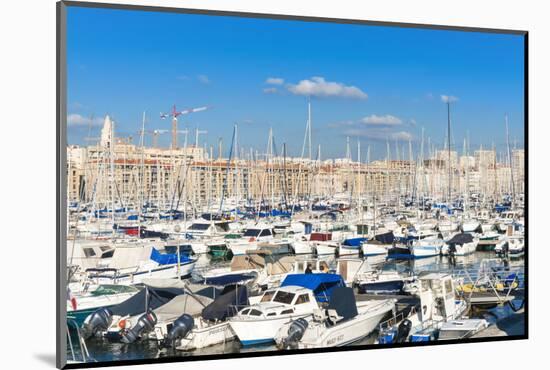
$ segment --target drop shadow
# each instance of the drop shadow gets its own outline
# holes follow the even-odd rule
[[[56,356],[55,354],[47,353],[43,353],[39,354],[34,354],[34,357],[43,363],[49,365],[53,367],[56,367]]]

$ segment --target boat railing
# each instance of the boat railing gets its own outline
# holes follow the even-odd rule
[[[492,293],[497,303],[503,303],[513,298],[513,293],[523,289],[523,285],[525,280],[525,274],[522,267],[495,270],[481,267],[479,270],[467,269],[454,271],[452,275],[457,283],[456,289],[469,303],[474,293],[482,291],[488,293]]]
[[[67,337],[73,363],[74,362],[78,362],[79,360],[77,356],[75,345],[73,343],[73,339],[71,335],[71,327],[73,327],[75,331],[78,340],[79,350],[81,357],[82,362],[96,362],[90,355],[84,339],[80,331],[80,327],[79,326],[74,319],[69,317],[67,320],[66,330],[67,328]]]
[[[396,314],[392,315],[392,317],[386,320],[381,322],[379,325],[379,330],[380,332],[391,328],[394,327],[403,321],[407,318],[417,313],[416,308],[417,307],[412,307],[410,311],[402,311]]]

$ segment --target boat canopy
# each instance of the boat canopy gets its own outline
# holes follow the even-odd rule
[[[342,317],[342,320],[350,319],[358,315],[358,312],[355,298],[353,288],[345,287],[335,287],[332,292],[332,298],[329,303],[327,307],[328,310],[332,309],[336,310],[337,314]]]
[[[300,286],[309,289],[313,291],[316,299],[320,302],[328,302],[334,288],[345,286],[345,283],[343,279],[339,274],[327,273],[312,273],[310,274],[288,274],[281,284],[281,287],[290,286]]]
[[[249,306],[247,287],[242,285],[230,285],[225,287],[225,288],[220,296],[202,310],[202,317],[206,320],[223,320],[234,315],[239,310],[241,306]]]
[[[473,241],[473,237],[471,234],[467,233],[460,233],[455,235],[446,243],[450,244],[457,244],[462,245],[466,243],[469,243]]]
[[[163,305],[154,310],[158,320],[161,321],[167,321],[176,319],[184,313],[194,316],[199,315],[204,308],[214,301],[213,299],[202,296],[191,294],[186,294],[182,295],[178,295]]]
[[[111,310],[114,315],[125,316],[134,316],[146,311],[146,305],[150,309],[155,309],[167,303],[177,296],[185,293],[184,289],[176,288],[161,288],[147,287],[133,296],[119,304],[112,307]]]

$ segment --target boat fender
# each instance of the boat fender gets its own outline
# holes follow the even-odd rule
[[[400,343],[404,342],[407,338],[410,332],[412,325],[411,321],[407,319],[406,319],[400,323],[398,327],[396,336],[395,337],[395,341],[396,343]]]
[[[297,343],[301,340],[308,326],[308,322],[303,318],[299,318],[293,322],[289,327],[288,332],[288,336],[283,339],[282,345],[283,349],[294,349],[297,347]]]
[[[193,317],[188,314],[182,314],[173,324],[173,326],[163,341],[162,346],[170,348],[173,348],[177,346],[179,340],[185,337],[192,329],[194,325],[194,321]]]
[[[108,329],[112,322],[112,312],[107,308],[103,307],[94,311],[94,312],[87,316],[82,325],[82,334],[84,339],[87,339],[99,332],[104,331]]]
[[[135,326],[132,327],[128,330],[122,333],[122,337],[121,341],[127,344],[135,342],[139,337],[153,330],[157,322],[157,318],[153,311],[148,312],[143,314],[138,320]]]

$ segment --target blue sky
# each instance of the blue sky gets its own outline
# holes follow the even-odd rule
[[[524,54],[522,36],[373,26],[226,17],[70,7],[68,11],[68,143],[83,144],[89,133],[90,119],[93,115],[91,136],[98,136],[100,118],[107,114],[114,118],[118,135],[133,135],[136,143],[143,110],[147,115],[146,130],[170,129],[170,120],[160,120],[159,112],[170,110],[173,104],[182,109],[209,105],[209,110],[184,116],[179,125],[209,131],[200,142],[215,145],[221,136],[227,149],[235,122],[239,127],[239,142],[244,147],[265,150],[269,127],[273,128],[276,144],[280,147],[286,141],[290,155],[300,155],[307,115],[307,96],[311,95],[312,107],[313,146],[321,145],[322,158],[345,156],[346,136],[350,136],[354,157],[357,140],[361,141],[364,157],[367,145],[371,147],[371,158],[385,158],[387,140],[393,152],[396,140],[400,149],[411,139],[415,148],[419,146],[422,126],[432,143],[442,145],[446,134],[446,106],[442,101],[442,95],[452,97],[452,135],[455,147],[462,152],[464,136],[469,132],[472,150],[494,144],[504,151],[505,137],[504,114],[508,115],[512,142],[523,148],[523,86]],[[169,134],[159,138],[160,145],[169,146]]]

